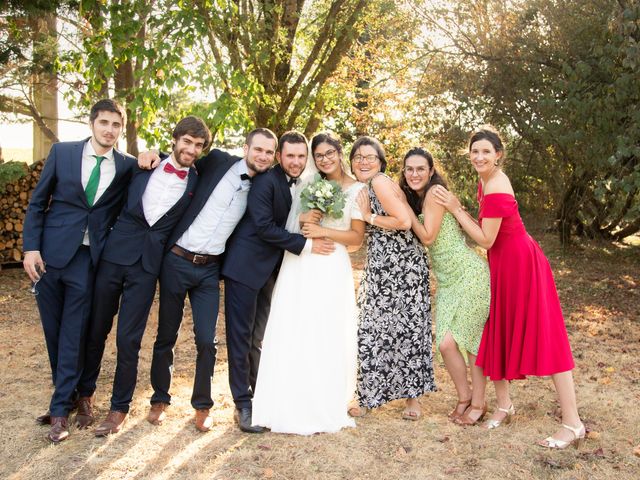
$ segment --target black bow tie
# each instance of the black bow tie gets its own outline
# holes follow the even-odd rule
[[[245,173],[244,173],[240,175],[240,177],[242,181],[247,180],[251,182],[252,181],[252,177]]]
[[[297,184],[298,180],[297,178],[290,178],[288,182],[289,187],[290,187]]]

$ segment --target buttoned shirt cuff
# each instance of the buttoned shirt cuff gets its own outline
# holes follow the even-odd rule
[[[303,252],[307,253],[311,253],[312,249],[312,239],[307,239],[305,243],[305,245],[303,249]]]

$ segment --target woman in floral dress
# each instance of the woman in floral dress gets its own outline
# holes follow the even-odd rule
[[[370,137],[360,137],[354,144],[350,153],[351,168],[359,181],[368,184],[369,190],[360,192],[358,200],[364,219],[368,222],[367,257],[364,275],[358,293],[359,320],[358,337],[358,351],[359,365],[357,383],[358,406],[348,410],[352,416],[362,416],[370,409],[396,399],[408,399],[402,417],[409,420],[417,420],[421,413],[418,397],[436,389],[433,373],[431,319],[429,292],[429,274],[427,257],[423,247],[410,230],[411,222],[409,211],[400,188],[390,178],[383,174],[386,166],[385,152],[379,141]]]

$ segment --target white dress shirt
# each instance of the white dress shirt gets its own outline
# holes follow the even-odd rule
[[[106,190],[114,179],[116,171],[115,162],[113,154],[113,147],[101,156],[105,157],[100,166],[100,178],[96,194],[94,198],[94,206],[101,196]],[[81,171],[81,182],[84,191],[86,187],[92,172],[97,162],[96,158],[92,155],[97,155],[92,145],[91,140],[88,140],[83,149]],[[89,231],[87,226],[83,241],[83,245],[89,245]]]
[[[247,173],[247,163],[243,160],[235,163],[220,180],[202,209],[193,222],[176,243],[181,247],[193,253],[213,255],[221,254],[224,250],[226,241],[246,211],[248,193],[251,185],[250,180],[241,180],[240,176]]]
[[[149,179],[142,197],[142,203],[144,214],[148,224],[152,226],[168,211],[173,207],[184,194],[187,186],[189,167],[177,166],[173,154],[161,162],[161,164],[154,170]],[[187,171],[187,176],[183,179],[174,173],[169,173],[164,170],[165,165],[170,162],[176,170]]]

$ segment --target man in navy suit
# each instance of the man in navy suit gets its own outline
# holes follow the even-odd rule
[[[117,327],[117,363],[113,384],[110,412],[94,432],[97,437],[119,432],[127,416],[136,385],[138,357],[147,320],[154,297],[164,251],[169,235],[186,210],[194,194],[198,176],[192,165],[211,141],[210,131],[200,118],[189,116],[179,121],[173,131],[173,152],[154,171],[137,169],[128,188],[127,202],[107,240],[96,276],[92,313],[85,357],[85,366],[77,389],[82,403],[91,407],[107,337],[112,328],[114,315],[119,311]],[[90,408],[76,416],[76,423],[82,428],[92,424],[95,419]]]
[[[123,205],[125,191],[136,163],[135,158],[114,149],[125,122],[125,110],[115,101],[106,99],[98,102],[91,109],[89,123],[92,135],[89,139],[78,142],[63,142],[54,144],[45,163],[39,182],[33,192],[26,214],[23,233],[24,267],[33,282],[47,347],[55,389],[51,399],[49,412],[37,418],[40,423],[52,425],[48,437],[53,442],[60,442],[68,437],[68,416],[72,408],[76,388],[82,369],[85,339],[89,323],[94,276],[108,233]]]
[[[320,254],[330,254],[334,248],[333,241],[322,239],[307,240],[300,234],[288,232],[285,228],[297,179],[305,167],[308,155],[308,146],[306,138],[298,132],[287,132],[280,137],[277,155],[279,164],[254,180],[249,196],[247,212],[229,240],[222,271],[225,282],[225,313],[230,386],[236,407],[234,416],[241,430],[250,433],[261,433],[264,428],[251,425],[251,404],[256,380],[262,341],[269,313],[271,296],[277,269],[285,250],[299,255],[305,248]]]
[[[162,423],[166,409],[171,401],[170,388],[174,357],[173,352],[182,319],[186,294],[190,298],[197,353],[194,382],[191,403],[195,411],[195,427],[204,433],[212,428],[213,420],[209,413],[212,406],[211,385],[216,355],[215,334],[219,303],[220,258],[228,238],[245,212],[252,178],[268,169],[273,161],[278,139],[269,129],[259,128],[249,133],[244,146],[244,158],[235,157],[216,149],[195,163],[200,175],[199,185],[189,207],[171,235],[167,244],[169,251],[164,257],[160,278],[160,300],[158,330],[154,346],[151,370],[151,381],[154,391],[147,420],[156,425]],[[147,166],[146,154],[139,159],[142,166]]]

